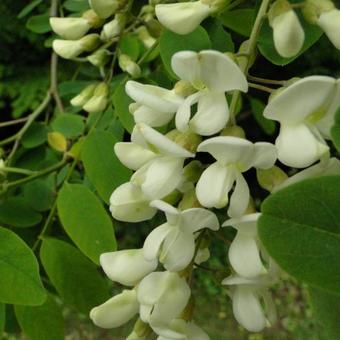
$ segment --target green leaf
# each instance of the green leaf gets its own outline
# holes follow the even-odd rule
[[[26,16],[34,10],[43,0],[34,0],[24,7],[19,13],[17,17],[19,19],[21,19]]]
[[[0,227],[0,274],[0,302],[9,304],[32,305],[39,305],[45,302],[46,296],[45,290],[40,279],[38,262],[30,248],[13,232],[4,228]]]
[[[46,33],[51,31],[51,28],[49,22],[49,14],[41,14],[43,15],[38,15],[30,17],[27,22],[26,25],[27,28],[35,33],[41,34]]]
[[[212,46],[212,49],[217,50],[223,52],[234,52],[235,48],[231,35],[225,31],[220,20],[216,19],[212,20],[207,24],[206,29],[211,41]]]
[[[270,196],[264,201],[258,227],[261,240],[268,252],[285,271],[298,279],[311,285],[335,292],[340,294],[340,201],[340,176],[327,176],[318,178],[309,179],[290,186]]]
[[[0,222],[4,224],[9,225],[13,227],[17,227],[22,228],[31,227],[37,224],[42,220],[42,216],[31,208],[24,198],[20,197],[10,197],[0,205]]]
[[[43,240],[40,252],[41,261],[52,283],[65,303],[75,308],[79,311],[86,314],[95,306],[104,302],[109,298],[108,287],[106,281],[97,270],[96,266],[81,254],[79,250],[67,243],[59,240],[49,238]]]
[[[340,310],[340,296],[332,294],[323,290],[315,288],[310,288],[309,290],[316,321],[322,325],[324,330],[325,335],[324,339],[331,340],[338,340],[340,333],[340,324],[339,320]]]
[[[140,54],[140,50],[141,44],[140,46],[140,41],[137,36],[133,36],[129,35],[131,36],[123,36],[119,44],[119,48],[121,52],[122,53],[127,55],[131,57],[132,60],[137,61],[138,58]]]
[[[124,166],[123,166],[114,153],[114,145],[117,141],[111,133],[103,131],[95,131],[86,138],[82,149],[81,158],[84,164],[86,174],[97,190],[99,194],[107,204],[114,189],[125,182],[127,182],[131,176],[131,171]]]
[[[44,143],[47,139],[47,129],[45,124],[41,123],[33,122],[29,129],[27,131],[24,135],[21,142],[25,148],[33,148],[38,146]]]
[[[68,10],[72,12],[83,12],[89,9],[89,2],[86,0],[68,0],[63,3],[63,7]]]
[[[124,82],[119,85],[116,89],[113,96],[113,104],[120,121],[126,130],[130,133],[131,133],[135,124],[133,117],[129,110],[129,105],[134,101],[126,94],[125,89],[125,83],[127,82]]]
[[[340,108],[339,108],[336,113],[335,116],[335,124],[332,126],[331,131],[331,135],[334,145],[339,152],[340,150]]]
[[[255,13],[254,9],[247,8],[245,9],[239,9],[231,11],[226,11],[222,13],[219,17],[223,24],[223,25],[236,32],[244,36],[249,37],[255,20]]]
[[[28,337],[31,340],[61,340],[65,339],[64,330],[64,322],[61,309],[53,297],[49,295],[46,301],[43,305],[34,307],[28,306],[15,306],[15,313],[18,321],[23,331]]]
[[[5,305],[2,303],[0,303],[0,338],[2,335],[5,327],[6,319],[6,314]]]
[[[111,219],[98,199],[88,188],[83,185],[77,184],[66,184],[63,187],[58,196],[57,203],[58,212],[60,220],[65,230],[69,236],[83,253],[91,259],[94,263],[99,264],[99,257],[102,253],[116,250],[116,242]]]
[[[199,26],[196,30],[186,35],[182,35],[176,34],[166,29],[162,34],[160,38],[160,54],[165,67],[169,74],[176,78],[177,78],[171,67],[171,59],[174,54],[179,51],[186,50],[194,51],[198,51],[211,48],[211,43],[209,37],[207,33],[203,28]]]
[[[265,104],[261,101],[257,99],[253,98],[249,98],[253,115],[256,121],[261,127],[264,132],[269,135],[273,135],[275,133],[276,127],[276,123],[272,120],[267,119],[263,116],[263,112],[265,107]]]
[[[284,66],[292,62],[307,50],[314,44],[318,41],[322,34],[322,30],[316,25],[308,24],[302,17],[300,21],[303,27],[305,34],[305,40],[302,48],[300,52],[296,56],[289,58],[285,58],[279,55],[276,50],[274,45],[273,36],[273,30],[269,25],[267,20],[263,25],[259,38],[259,49],[262,55],[271,62],[276,65]]]
[[[85,126],[85,124],[82,117],[78,115],[74,114],[61,114],[56,117],[56,118],[52,123],[51,125],[53,130],[57,132],[59,132],[67,138],[74,138],[79,136],[83,133]]]

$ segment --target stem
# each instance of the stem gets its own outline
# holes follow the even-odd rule
[[[36,173],[36,171],[32,171],[32,170],[18,168],[12,167],[5,167],[7,166],[0,168],[0,171],[20,174],[28,175],[32,175]]]
[[[248,76],[247,76],[249,80],[254,81],[259,83],[275,85],[280,85],[280,86],[285,84],[287,82],[283,80],[277,80],[269,79],[258,77],[252,76],[248,74]]]
[[[249,82],[248,83],[249,87],[257,89],[268,93],[272,93],[274,90],[275,89],[271,88],[261,85]]]
[[[263,21],[265,17],[271,0],[262,0],[259,10],[256,17],[255,22],[250,35],[248,48],[245,54],[246,59],[247,57],[247,62],[241,68],[245,75],[247,75],[250,65],[251,56],[253,56],[256,50],[257,39],[260,32]],[[230,107],[230,111],[231,123],[234,124],[236,123],[235,116],[236,107],[239,100],[240,95],[240,91],[234,91],[232,98]]]
[[[23,122],[27,121],[28,117],[24,117],[19,119],[14,120],[1,123],[0,124],[0,128],[9,126],[19,124]]]
[[[64,113],[64,107],[59,95],[58,88],[58,75],[57,77],[58,69],[58,55],[54,52],[52,52],[51,56],[50,77],[50,87],[49,91],[52,96],[53,97],[58,108],[60,112]]]

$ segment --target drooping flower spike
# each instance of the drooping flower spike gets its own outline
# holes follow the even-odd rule
[[[276,160],[277,155],[275,146],[269,143],[263,142],[259,142],[254,144],[249,141],[235,137],[227,137],[221,136],[208,139],[201,143],[197,150],[200,152],[209,152],[217,161],[210,165],[202,174],[196,186],[196,194],[199,201],[204,207],[211,208],[221,208],[227,205],[229,200],[228,195],[236,181],[235,187],[230,199],[228,214],[231,217],[239,217],[243,215],[249,203],[249,190],[248,185],[243,176],[242,173],[253,167],[261,169],[266,169],[272,167]]]
[[[210,136],[222,130],[229,119],[229,110],[227,101],[225,95],[226,92],[237,90],[245,92],[248,90],[248,84],[244,75],[236,63],[223,53],[212,50],[200,51],[202,52],[183,51],[176,53],[172,58],[171,64],[173,70],[180,79],[187,81],[196,89],[196,92],[188,96],[180,106],[176,114],[176,126],[178,130],[183,132],[189,129],[198,134],[204,136]],[[191,107],[197,103],[197,111],[191,119]]]
[[[201,229],[206,228],[216,231],[219,227],[219,223],[215,214],[205,209],[199,208],[194,208],[181,211],[162,201],[153,201],[150,205],[166,213],[167,222],[156,228],[150,233],[146,239],[143,247],[144,251],[144,256],[146,260],[153,261],[158,258],[167,270],[172,271],[180,271],[184,269],[189,265],[193,258],[195,253],[195,238],[194,233]]]
[[[323,76],[311,76],[299,80],[283,90],[271,99],[264,111],[264,116],[269,119],[275,120],[280,123],[280,132],[276,142],[276,146],[278,150],[278,159],[286,165],[298,168],[307,167],[319,159],[330,150],[324,139],[330,139],[330,129],[333,124],[335,112],[340,107],[340,81],[331,77]]]

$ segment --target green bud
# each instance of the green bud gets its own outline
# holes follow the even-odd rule
[[[231,126],[229,126],[223,129],[220,134],[222,136],[228,136],[241,138],[245,139],[246,137],[245,133],[242,127],[235,125]]]
[[[77,106],[81,107],[82,106],[92,97],[94,92],[97,85],[96,84],[92,84],[84,88],[78,95],[73,98],[72,97],[71,104],[73,106]]]
[[[102,26],[104,22],[104,20],[99,17],[96,13],[96,12],[91,9],[86,11],[85,11],[82,16],[85,20],[86,19],[89,24],[92,28],[98,28]]]
[[[278,16],[282,14],[291,10],[292,10],[291,4],[286,0],[276,0],[271,6],[269,11],[268,14],[268,19],[271,26],[273,21],[277,16]]]
[[[332,10],[335,9],[334,3],[330,0],[307,0],[306,2],[305,0],[302,10],[303,15],[306,20],[307,21],[313,24],[316,24],[320,16],[323,12],[327,12]]]
[[[108,51],[105,49],[99,49],[89,56],[87,58],[88,61],[93,65],[97,67],[101,67],[105,66],[108,62],[110,58],[110,56],[109,51]]]
[[[67,149],[67,141],[65,137],[65,136],[58,132],[50,132],[49,134],[48,132],[47,139],[48,143],[51,147],[53,149],[59,152],[65,152]]]
[[[185,132],[181,132],[176,129],[174,129],[167,133],[166,136],[173,141],[187,150],[193,153],[195,153],[199,144],[200,144],[202,140],[201,136],[194,133],[189,130]]]
[[[160,37],[160,36],[164,29],[160,23],[159,22],[159,21],[154,18],[149,18],[148,20],[144,20],[146,21],[146,25],[148,30],[152,36],[157,38]]]
[[[174,87],[174,92],[178,95],[185,97],[186,97],[196,92],[196,89],[192,86],[190,82],[186,80],[181,80],[177,82]]]
[[[273,168],[267,169],[257,169],[256,172],[258,182],[262,188],[270,192],[277,186],[284,182],[288,177],[286,173],[283,170],[276,166],[271,167]]]
[[[99,46],[100,42],[100,38],[98,34],[92,33],[94,34],[89,34],[80,39],[79,42],[81,45],[83,49],[83,51],[90,52],[94,50]]]
[[[197,198],[195,191],[195,188],[184,193],[182,200],[180,201],[178,205],[178,209],[182,210],[182,211],[187,209],[194,208],[200,208],[202,207]]]
[[[92,97],[86,103],[83,107],[84,110],[90,113],[99,112],[103,111],[107,108],[109,90],[108,85],[104,82],[103,82],[96,86],[96,87]]]
[[[129,74],[134,78],[136,78],[140,77],[141,73],[141,70],[138,64],[133,61],[129,56],[125,54],[121,54],[118,61],[121,69]]]

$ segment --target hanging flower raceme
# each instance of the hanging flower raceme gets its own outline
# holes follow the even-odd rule
[[[196,92],[188,96],[179,107],[176,116],[176,126],[178,130],[183,132],[189,129],[198,134],[204,136],[210,136],[222,130],[229,119],[229,110],[227,101],[225,95],[226,92],[237,90],[246,92],[248,88],[248,84],[244,75],[236,63],[223,53],[211,50],[201,51],[202,52],[183,51],[176,53],[172,58],[171,64],[173,70],[179,78],[188,82],[193,86]],[[197,104],[197,110],[191,119],[191,109],[194,104]]]
[[[138,286],[137,291],[137,298],[140,305],[140,317],[144,322],[148,323],[153,327],[163,327],[168,324],[174,319],[179,317],[188,303],[191,293],[190,288],[185,279],[179,276],[178,274],[165,271],[166,272],[154,272],[145,277]]]
[[[165,125],[171,121],[183,100],[183,98],[175,93],[174,90],[169,90],[153,85],[142,84],[135,81],[128,81],[125,86],[126,92],[136,103],[131,105],[130,109],[136,123],[142,122],[152,127],[157,127]]]
[[[199,26],[202,21],[222,7],[226,1],[222,0],[198,0],[200,1],[189,2],[185,2],[169,4],[160,4],[156,5],[155,9],[156,15],[161,24],[165,26],[168,29],[178,34],[187,34],[195,30]]]
[[[168,138],[145,124],[139,122],[135,127],[132,133],[131,142],[124,142],[115,144],[115,152],[117,156],[124,165],[133,170],[137,170],[131,178],[131,182],[140,187],[143,193],[151,199],[158,199],[164,197],[176,189],[182,179],[183,167],[184,159],[194,157],[193,154],[172,141]]]
[[[222,208],[228,204],[228,194],[232,188],[235,181],[236,183],[235,187],[230,199],[228,214],[231,217],[239,217],[243,215],[249,203],[249,190],[248,185],[241,173],[248,170],[252,167],[263,169],[269,168],[273,166],[276,160],[276,149],[274,145],[264,142],[259,142],[254,144],[249,141],[235,137],[220,136],[206,140],[199,145],[197,151],[210,153],[217,161],[210,165],[202,174],[196,186],[196,194],[199,201],[204,207],[211,208]]]
[[[325,76],[311,76],[299,80],[281,91],[272,98],[264,111],[264,116],[269,119],[275,120],[280,123],[280,132],[276,142],[276,146],[278,150],[278,159],[286,165],[298,168],[307,167],[328,153],[329,149],[324,139],[330,139],[330,129],[333,124],[335,112],[340,107],[340,81],[333,78]]]
[[[276,321],[277,317],[274,303],[268,289],[269,286],[276,282],[276,278],[268,275],[260,276],[250,279],[239,276],[231,276],[223,280],[222,284],[227,285],[231,287],[231,297],[233,305],[233,313],[236,319],[243,327],[252,332],[260,332],[267,326],[274,324]],[[264,303],[265,307],[265,312],[261,304],[261,299]]]
[[[299,53],[303,45],[305,37],[304,31],[301,25],[298,17],[292,8],[290,3],[286,0],[278,0],[273,3],[268,14],[270,26],[273,28],[273,38],[275,47],[278,53],[282,56],[286,58],[292,57]]]
[[[164,212],[167,218],[167,222],[156,228],[152,231],[146,239],[143,247],[145,260],[153,261],[158,258],[167,270],[172,271],[180,271],[186,268],[191,262],[195,254],[195,238],[194,233],[204,228],[208,228],[216,231],[219,227],[219,223],[215,214],[205,209],[199,208],[194,208],[181,211],[162,201],[153,201],[150,205]]]
[[[257,236],[257,221],[260,215],[258,212],[253,214],[245,215],[239,218],[232,218],[223,223],[223,226],[231,226],[237,230],[237,233],[229,248],[228,255],[231,265],[237,274],[246,278],[252,278],[266,273],[266,270],[262,263],[258,241]]]

